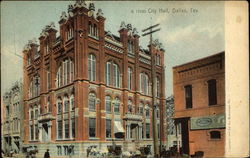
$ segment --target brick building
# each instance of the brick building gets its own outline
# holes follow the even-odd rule
[[[8,154],[12,151],[16,153],[22,152],[21,151],[22,147],[23,129],[23,123],[23,102],[22,89],[23,87],[21,82],[15,82],[8,92],[6,92],[3,96],[3,103],[1,103],[1,145],[2,145],[1,149],[7,154]]]
[[[175,111],[174,115],[176,124],[181,124],[182,142],[182,152],[192,155],[197,151],[203,151],[205,157],[220,157],[224,156],[225,130],[225,65],[224,52],[191,62],[173,68],[174,85]]]
[[[59,23],[60,27],[59,36],[56,35],[57,31],[53,23],[46,26],[40,35],[39,39],[39,43],[32,39],[25,47],[23,52],[24,105],[25,116],[24,123],[25,134],[24,141],[25,146],[39,149],[37,156],[43,156],[46,149],[50,148],[50,155],[54,157],[61,157],[71,155],[75,157],[86,156],[87,147],[94,146],[99,150],[105,150],[110,146],[115,145],[121,147],[123,151],[131,151],[142,146],[152,145],[152,140],[153,136],[152,132],[152,98],[151,55],[147,49],[142,49],[139,45],[139,36],[137,30],[130,24],[125,25],[122,21],[119,31],[120,37],[115,36],[110,32],[105,30],[105,19],[101,9],[95,14],[95,8],[93,3],[90,3],[88,8],[84,1],[78,1],[73,5],[68,5],[68,13],[62,12]],[[151,46],[153,51],[153,59],[156,60],[156,72],[157,110],[158,134],[164,145],[165,142],[165,125],[163,121],[165,117],[165,102],[164,51],[158,41],[154,41]]]

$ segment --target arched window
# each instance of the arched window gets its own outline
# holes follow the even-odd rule
[[[91,22],[89,22],[88,27],[88,31],[89,35],[92,35],[92,26]]]
[[[115,87],[119,87],[120,85],[120,73],[119,68],[117,64],[113,64],[113,73],[114,85]]]
[[[74,63],[71,59],[70,61],[70,83],[73,82],[74,78]]]
[[[145,109],[145,114],[146,118],[150,118],[150,108],[148,104],[146,104]]]
[[[57,100],[57,114],[62,114],[62,100],[63,99],[59,98]]]
[[[144,111],[143,103],[140,103],[138,109],[138,114],[143,115]]]
[[[120,113],[120,100],[117,96],[115,99],[114,108],[114,112],[116,113]]]
[[[96,103],[96,95],[93,93],[89,93],[88,103],[89,107],[90,112],[91,111],[95,111],[96,109],[95,105]]]
[[[96,24],[94,24],[94,36],[97,37],[98,36],[98,32]]]
[[[29,92],[29,97],[32,98],[33,96],[33,80],[30,81]]]
[[[106,112],[111,113],[111,97],[110,96],[106,96],[105,98],[105,102]]]
[[[140,73],[140,90],[142,94],[149,95],[149,78],[147,74],[145,73]]]
[[[132,73],[132,68],[130,67],[128,67],[128,89],[131,90],[132,88],[132,75],[133,71]]]
[[[96,79],[96,59],[94,55],[93,54],[89,54],[88,59],[88,76],[90,81],[95,81]]]
[[[51,110],[50,97],[48,97],[47,100],[47,112],[51,112],[52,108]]]
[[[109,85],[111,84],[111,62],[107,62],[106,65],[106,84]]]
[[[70,97],[70,107],[72,111],[75,109],[74,95],[72,94]]]
[[[106,83],[107,85],[111,85],[115,87],[120,87],[120,73],[119,66],[116,64],[112,62],[107,62],[106,65]]]
[[[58,69],[57,74],[56,85],[57,87],[61,87],[62,83],[62,78],[61,75],[62,77],[61,72],[61,68],[62,70],[61,65]]]
[[[69,100],[68,96],[64,96],[64,112],[69,112]]]
[[[128,101],[128,113],[133,113],[133,109],[132,100],[130,98]]]
[[[157,97],[160,97],[160,80],[158,76],[156,78],[156,93]]]
[[[57,69],[57,73],[56,86],[58,87],[62,87],[60,86],[66,85],[72,82],[74,78],[74,65],[73,61],[69,58],[68,58],[64,60],[61,65],[63,66],[59,66],[58,71]]]
[[[210,134],[210,139],[221,139],[221,135],[220,131],[211,131]]]
[[[130,39],[128,42],[128,53],[130,54],[134,54],[134,46],[132,41]]]

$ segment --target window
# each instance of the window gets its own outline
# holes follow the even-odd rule
[[[71,110],[72,110],[76,109],[75,108],[74,95],[72,94],[70,98],[70,102],[71,106],[70,104]]]
[[[75,138],[75,118],[72,118],[71,121],[71,128],[72,138]]]
[[[57,123],[57,137],[58,139],[62,139],[62,120],[58,120]]]
[[[156,109],[156,118],[158,118],[159,120],[160,116],[160,111],[158,106]]]
[[[132,102],[129,98],[128,103],[128,113],[133,113],[133,107]]]
[[[148,105],[146,105],[145,112],[146,118],[150,118],[150,109]]]
[[[91,111],[95,111],[96,106],[95,108],[96,97],[94,93],[90,93],[89,96],[89,100],[88,98],[89,104],[88,102],[89,106],[89,110]]]
[[[128,89],[131,90],[132,88],[132,75],[133,71],[132,73],[132,68],[128,67]]]
[[[38,140],[39,138],[39,133],[38,124],[35,124],[35,139]]]
[[[106,120],[106,138],[111,138],[111,120],[107,119]]]
[[[155,59],[155,61],[156,65],[160,66],[161,62],[160,61],[160,55],[156,54]]]
[[[50,72],[51,71],[47,70],[47,89],[48,91],[51,87],[51,83]]]
[[[128,42],[128,53],[130,54],[134,54],[134,46],[132,41],[130,39]]]
[[[105,98],[105,102],[106,112],[111,113],[111,97],[110,96],[106,96]]]
[[[107,62],[106,65],[106,84],[109,85],[111,84],[111,62]]]
[[[210,139],[221,139],[221,135],[220,131],[211,131],[210,134]]]
[[[91,53],[88,57],[88,76],[90,81],[95,81],[96,79],[96,59],[94,55],[92,54]]]
[[[64,98],[64,112],[68,112],[69,110],[69,99],[66,95]]]
[[[65,39],[70,40],[72,37],[73,39],[73,28],[70,26],[69,25],[67,32],[67,38]]]
[[[145,73],[140,73],[140,91],[142,94],[149,95],[149,78],[147,74]]]
[[[94,118],[89,118],[89,136],[90,138],[93,137],[91,138],[96,137],[96,119]]]
[[[192,108],[192,86],[190,85],[188,85],[184,87],[185,89],[185,94],[186,108]]]
[[[66,119],[64,121],[64,130],[65,138],[69,138],[69,121],[70,120]]]
[[[150,124],[148,123],[146,123],[146,138],[150,138]]]
[[[157,125],[158,137],[159,139],[160,137],[160,124],[158,123]]]
[[[120,73],[119,68],[117,64],[113,64],[113,73],[114,85],[115,87],[119,87],[120,85]]]
[[[120,113],[120,101],[118,97],[117,96],[115,100],[114,111],[116,113]]]
[[[142,123],[141,132],[141,139],[145,138],[144,137],[144,123]]]
[[[32,78],[30,80],[29,95],[30,98],[38,96],[40,93],[40,77],[36,75],[37,76],[35,76]]]
[[[34,118],[34,111],[33,110],[29,111],[31,112],[30,117],[31,120],[35,119]]]
[[[37,107],[35,110],[35,119],[37,119],[39,114]]]
[[[61,67],[59,67],[57,73],[57,84],[56,82],[57,87],[61,87],[62,83],[61,71]]]
[[[138,107],[138,114],[143,115],[143,104],[139,104],[141,105]]]
[[[74,65],[73,61],[69,58],[65,59],[61,64],[63,66],[59,66],[58,70],[57,71],[57,76],[56,83],[57,87],[62,87],[60,86],[66,85],[72,82],[74,77]]]
[[[59,98],[57,101],[57,114],[62,114],[62,100]]]
[[[30,140],[34,140],[34,136],[33,125],[30,125]]]
[[[217,93],[216,80],[214,79],[210,80],[208,82],[208,95],[209,105],[216,105],[217,103]]]
[[[120,73],[119,66],[117,64],[109,62],[107,62],[106,65],[106,83],[107,85],[111,85],[115,87],[120,87]]]
[[[62,147],[61,146],[57,146],[57,155],[60,156],[62,155]]]
[[[96,37],[98,37],[98,32],[97,25],[96,24],[92,24],[90,21],[89,24],[88,30],[89,36]]]
[[[156,77],[156,93],[157,97],[160,97],[160,81],[159,77]]]

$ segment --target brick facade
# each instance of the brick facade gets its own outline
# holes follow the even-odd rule
[[[192,155],[197,151],[204,151],[204,157],[219,157],[224,156],[225,127],[225,61],[224,52],[211,56],[198,60],[181,65],[173,68],[174,84],[175,112],[174,116],[177,124],[181,122],[182,128],[181,132],[185,135],[182,139],[183,152]],[[187,88],[189,85],[191,88],[191,93],[187,92]],[[187,103],[188,99],[190,94],[191,94],[191,103]],[[213,131],[217,131],[217,133],[213,136]],[[214,86],[212,86],[212,81]]]
[[[54,27],[53,23],[46,26],[42,32],[38,43],[34,40],[29,42],[25,47],[23,52],[24,62],[23,70],[24,86],[24,107],[25,115],[24,124],[25,134],[24,142],[28,148],[29,145],[40,149],[38,155],[42,156],[47,148],[56,149],[51,151],[52,157],[67,155],[65,146],[74,145],[74,156],[86,156],[86,149],[90,146],[96,145],[100,150],[112,145],[114,140],[116,144],[121,146],[124,150],[133,150],[137,147],[152,144],[152,128],[150,130],[150,138],[146,139],[146,125],[147,121],[152,126],[152,105],[151,84],[152,80],[151,75],[151,56],[147,50],[139,47],[139,36],[135,28],[122,22],[118,37],[109,32],[105,31],[105,19],[100,8],[95,16],[94,6],[91,2],[88,9],[84,2],[78,1],[73,5],[69,5],[68,14],[62,13],[59,23],[60,27],[59,36],[56,36],[57,31]],[[159,121],[160,125],[161,141],[165,143],[165,124],[162,123],[165,118],[165,92],[164,59],[164,50],[160,48],[157,42],[152,44],[153,50],[153,59],[157,59],[156,73],[159,80],[159,95],[157,101],[160,113]],[[111,96],[112,110],[116,103],[116,99],[119,100],[120,109],[117,115],[113,110],[108,114],[105,107],[105,96]],[[63,132],[62,139],[58,139],[58,121],[62,120],[63,124],[62,131],[67,127],[65,119],[69,119],[69,138],[65,139],[68,134]],[[119,139],[115,137],[114,132],[116,128],[114,122],[119,120],[125,131],[124,138]],[[89,138],[89,118],[95,118],[96,122],[95,134],[95,138]],[[106,139],[106,119],[111,119],[112,134],[110,139]],[[142,73],[148,76],[148,80],[147,93],[142,92]],[[31,140],[30,127],[38,126],[38,139]],[[90,94],[94,96],[95,110],[90,110],[89,107]],[[128,68],[132,68],[131,84],[129,89],[128,80]],[[58,109],[60,98],[63,102],[62,109],[64,110],[62,114],[58,114]],[[135,132],[135,137],[130,138],[128,133],[134,125],[136,129],[131,133]],[[128,100],[132,101],[133,112],[128,112]],[[147,104],[150,110],[150,118],[146,118],[145,112]],[[95,59],[94,70],[94,75],[89,67],[93,68],[89,61]],[[31,118],[31,112],[38,110],[38,117]],[[75,107],[65,112],[65,103]],[[72,131],[72,119],[75,119],[75,137]],[[139,114],[139,107],[141,104],[143,108],[143,115]],[[73,103],[63,100],[67,97],[70,101],[72,95]],[[128,42],[132,42],[132,47],[128,48]],[[62,154],[57,150],[62,147]],[[139,133],[144,133],[142,139]],[[107,72],[111,73],[107,78]],[[109,68],[108,62],[112,64]]]

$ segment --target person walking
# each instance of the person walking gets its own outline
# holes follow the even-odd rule
[[[44,155],[44,158],[50,158],[50,155],[49,150],[48,148]]]

